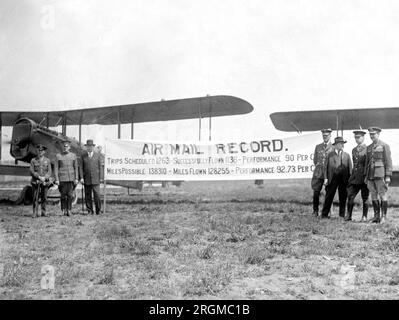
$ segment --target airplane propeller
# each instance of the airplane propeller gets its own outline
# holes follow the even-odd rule
[[[6,139],[8,140],[3,140],[2,143],[4,145],[11,145],[12,142],[11,139]]]

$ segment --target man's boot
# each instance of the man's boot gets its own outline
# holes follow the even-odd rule
[[[341,204],[340,202],[339,207],[339,215],[342,219],[343,218],[345,217],[345,213],[346,205],[345,203]]]
[[[65,209],[64,200],[62,196],[61,195],[61,200],[60,198],[61,204],[61,211],[63,216],[66,214]]]
[[[380,204],[379,200],[373,200],[372,203],[374,211],[374,218],[370,221],[373,223],[379,223],[380,221]]]
[[[381,202],[381,210],[382,212],[381,223],[385,223],[386,219],[387,210],[388,206],[388,202],[386,200]]]
[[[368,210],[369,206],[368,205],[368,201],[366,200],[367,201],[363,201],[363,213],[361,221],[364,222],[368,221],[367,220]]]
[[[346,221],[351,221],[352,219],[352,215],[354,204],[354,202],[353,201],[349,201],[347,205],[347,212],[344,219]]]
[[[317,217],[318,216],[319,204],[319,200],[320,192],[316,191],[314,191],[313,194],[313,215]]]

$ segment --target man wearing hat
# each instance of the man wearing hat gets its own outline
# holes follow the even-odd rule
[[[391,182],[392,170],[392,162],[390,146],[379,139],[381,128],[375,127],[371,127],[368,129],[372,143],[372,144],[367,147],[366,156],[365,179],[366,182],[371,195],[372,203],[374,211],[374,218],[370,221],[376,223],[383,223],[386,219],[388,203],[387,194],[389,183]],[[383,216],[379,216],[381,212]]]
[[[57,154],[55,163],[54,167],[55,175],[55,183],[60,186],[58,187],[61,195],[61,208],[63,215],[70,216],[72,208],[72,202],[73,198],[74,190],[78,183],[78,164],[76,155],[70,151],[70,141],[66,140],[62,143],[63,152]]]
[[[360,190],[363,204],[362,209],[363,207],[362,221],[367,221],[368,207],[368,203],[369,191],[365,182],[365,171],[366,155],[367,147],[364,143],[364,137],[366,132],[361,130],[357,130],[353,132],[357,146],[352,150],[353,170],[348,182],[348,198],[347,213],[345,217],[345,221],[350,221],[352,218],[352,214],[354,205],[354,201],[356,196]]]
[[[36,145],[37,152],[37,156],[31,160],[30,167],[30,173],[32,177],[31,182],[33,189],[33,218],[40,216],[38,212],[39,199],[41,203],[41,216],[46,216],[46,205],[48,189],[52,173],[50,160],[44,156],[47,147],[41,144]]]
[[[90,214],[94,214],[93,208],[92,193],[94,197],[94,201],[96,215],[101,213],[100,187],[100,183],[103,178],[102,161],[102,157],[100,153],[94,151],[95,143],[94,145],[93,140],[89,139],[85,144],[86,150],[81,157],[81,162],[80,171],[81,183],[84,184],[86,208]]]
[[[313,172],[313,176],[311,182],[311,186],[313,190],[313,214],[318,217],[319,201],[320,193],[322,189],[324,181],[325,164],[327,156],[333,149],[331,142],[330,143],[332,129],[321,129],[323,139],[323,143],[316,145],[314,153],[313,161],[315,166],[315,168]]]
[[[344,145],[347,142],[341,137],[336,137],[333,144],[334,150],[328,154],[324,174],[324,183],[326,187],[326,196],[322,211],[322,218],[327,218],[330,211],[337,188],[338,188],[339,200],[339,216],[344,219],[347,196],[347,190],[348,180],[352,171],[352,162],[348,153],[343,151]]]

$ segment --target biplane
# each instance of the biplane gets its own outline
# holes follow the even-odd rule
[[[53,163],[57,153],[62,152],[61,143],[66,139],[71,140],[71,151],[80,156],[84,149],[82,142],[82,125],[117,125],[117,137],[121,139],[121,124],[130,124],[132,140],[134,136],[134,124],[147,122],[190,119],[199,119],[199,132],[201,132],[201,119],[209,116],[209,134],[211,134],[211,121],[212,117],[246,114],[253,110],[252,105],[238,97],[222,95],[172,100],[164,100],[152,102],[82,109],[44,112],[40,111],[26,111],[4,110],[0,111],[0,149],[2,144],[1,137],[1,126],[12,126],[12,137],[10,143],[10,152],[15,161],[15,165],[0,164],[0,175],[29,176],[29,163],[36,155],[36,143],[44,144],[47,148],[47,156]],[[141,188],[142,181],[111,181],[106,183],[129,188]],[[18,202],[31,203],[32,199],[31,185],[27,185],[22,190]],[[67,129],[68,125],[79,125],[79,140],[67,136]],[[61,132],[51,129],[61,127]],[[18,165],[19,161],[26,165]]]
[[[344,109],[326,110],[304,111],[296,111],[278,112],[270,114],[271,120],[275,128],[281,131],[292,132],[296,132],[317,131],[323,128],[331,128],[336,130],[337,135],[343,136],[344,130],[353,130],[375,126],[381,127],[383,129],[399,129],[399,108],[364,108]],[[393,175],[391,181],[391,186],[399,186],[399,167],[394,165]]]

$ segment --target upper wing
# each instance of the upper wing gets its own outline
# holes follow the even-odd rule
[[[349,130],[363,128],[367,128],[371,126],[377,126],[386,129],[392,129],[399,128],[399,108],[362,108],[357,109],[328,110],[310,111],[280,112],[271,113],[270,117],[276,129],[283,131],[314,131],[326,128],[345,130]]]
[[[121,124],[134,122],[135,123],[157,121],[189,119],[201,117],[234,115],[243,114],[251,112],[253,108],[251,104],[244,100],[233,96],[209,96],[205,97],[183,99],[143,103],[103,107],[73,110],[44,112],[42,111],[26,112],[8,111],[0,112],[3,126],[12,126],[17,119],[21,117],[27,117],[39,123],[48,124],[51,128],[62,123],[62,117],[65,116],[67,125],[77,125],[82,124],[86,125],[93,124],[109,125],[118,123],[118,117]]]

